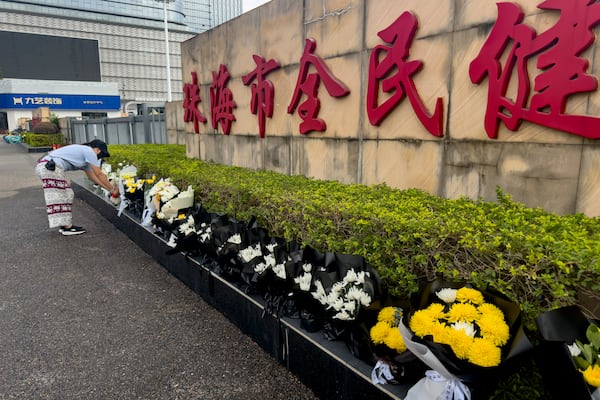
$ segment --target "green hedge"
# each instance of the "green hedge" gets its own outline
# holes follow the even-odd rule
[[[275,173],[214,164],[186,157],[184,145],[110,145],[111,163],[116,169],[118,163],[131,163],[138,167],[140,174],[155,174],[160,178],[168,177],[180,188],[194,187],[196,200],[210,211],[222,212],[243,221],[255,216],[260,224],[273,234],[289,240],[293,239],[322,251],[362,255],[378,271],[393,295],[405,297],[416,291],[418,279],[442,276],[448,279],[464,279],[483,289],[488,283],[521,305],[527,327],[534,330],[534,318],[540,313],[559,306],[578,304],[579,295],[598,300],[600,285],[600,220],[579,214],[560,216],[514,202],[498,188],[498,202],[475,201],[465,198],[450,200],[434,196],[419,190],[397,190],[384,185],[351,185]]]
[[[32,147],[51,147],[55,144],[61,145],[65,145],[65,138],[62,133],[46,134],[38,134],[30,132],[21,133],[22,141]]]

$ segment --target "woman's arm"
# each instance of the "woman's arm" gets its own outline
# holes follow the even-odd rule
[[[109,191],[114,195],[114,194],[118,195],[119,193],[118,187],[116,185],[112,185],[106,176],[99,167],[94,165],[90,165],[90,169],[86,170],[85,171],[88,177],[96,184]]]

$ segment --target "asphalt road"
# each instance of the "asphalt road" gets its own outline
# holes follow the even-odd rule
[[[39,153],[30,153],[22,146],[0,141],[0,400],[71,399],[180,399],[307,400],[316,398],[308,388],[218,312],[163,268],[87,204],[76,198],[74,206],[74,224],[87,228],[87,234],[65,237],[48,228],[41,185],[33,169]]]

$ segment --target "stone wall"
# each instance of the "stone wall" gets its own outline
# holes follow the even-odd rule
[[[516,131],[511,131],[501,122],[497,138],[490,139],[484,126],[490,81],[488,76],[479,85],[470,81],[469,66],[480,52],[498,17],[496,0],[273,0],[267,4],[185,42],[181,48],[184,85],[192,83],[192,72],[197,73],[200,99],[197,108],[208,121],[200,124],[196,134],[193,122],[185,122],[183,101],[167,104],[167,126],[170,143],[186,143],[188,156],[225,164],[369,185],[384,182],[396,188],[419,188],[436,195],[451,198],[466,196],[475,199],[496,200],[496,186],[526,205],[562,214],[581,212],[591,216],[600,215],[600,203],[595,201],[600,191],[600,149],[598,141],[524,120]],[[366,106],[371,51],[377,45],[392,46],[377,35],[407,11],[413,12],[419,24],[406,61],[422,61],[423,67],[411,77],[422,103],[431,115],[440,97],[443,104],[443,137],[433,136],[424,126],[408,98],[404,98],[378,126],[369,123]],[[301,134],[299,112],[287,113],[298,79],[306,37],[316,41],[314,54],[323,59],[332,74],[351,91],[344,97],[331,97],[321,81],[318,93],[320,104],[319,117],[327,123],[326,130]],[[265,75],[275,89],[273,117],[266,119],[265,138],[259,138],[258,117],[250,112],[251,89],[242,82],[242,77],[257,67],[252,58],[255,54],[278,61],[282,67]],[[220,66],[225,64],[231,76],[228,85],[236,105],[230,133],[226,135],[222,126],[211,127],[210,87]],[[525,14],[523,24],[534,29],[539,36],[555,25],[561,16],[561,12],[537,9],[540,0],[515,0]],[[600,112],[599,92],[572,95],[564,113],[585,115],[592,119]],[[591,63],[586,72],[595,76],[599,65],[596,41],[579,56]],[[506,97],[515,96],[518,87],[517,74],[513,72]],[[534,56],[527,64],[532,84],[536,68]],[[573,0],[561,0],[564,5],[578,3]]]

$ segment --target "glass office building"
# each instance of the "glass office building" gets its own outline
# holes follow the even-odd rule
[[[135,110],[135,105],[141,103],[163,103],[168,99],[167,86],[165,26],[164,2],[157,0],[46,0],[0,1],[0,31],[84,39],[97,41],[100,65],[100,81],[117,85],[123,112]],[[242,8],[241,0],[167,0],[168,42],[172,101],[183,99],[180,46],[181,42],[241,14]],[[3,60],[0,56],[0,67],[11,60]],[[23,78],[17,76],[13,77],[4,76],[4,78]]]

